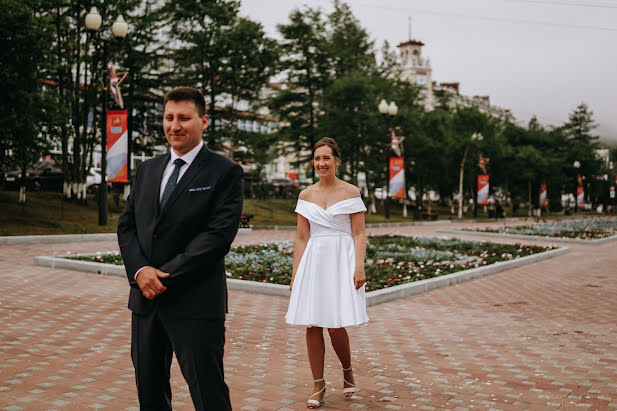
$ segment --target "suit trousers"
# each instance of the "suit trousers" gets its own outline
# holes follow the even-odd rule
[[[132,314],[132,323],[131,355],[135,371],[140,410],[145,411],[154,411],[171,410],[170,368],[174,351],[182,373],[188,385],[194,406],[197,411],[205,410],[222,411],[231,409],[228,387],[224,380],[223,360],[225,335],[224,319],[165,318],[156,309],[145,315]]]

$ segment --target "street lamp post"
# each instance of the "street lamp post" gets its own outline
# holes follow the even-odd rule
[[[612,160],[609,163],[609,171],[608,175],[609,185],[609,198],[608,203],[610,207],[610,211],[613,212],[614,201],[615,197],[615,180],[613,177],[614,164]],[[608,206],[607,209],[609,208]]]
[[[101,181],[99,185],[98,196],[98,225],[107,225],[107,186],[106,175],[107,161],[106,157],[107,153],[107,127],[106,118],[108,91],[107,79],[108,51],[108,41],[105,39],[101,39],[103,50],[103,83],[104,87],[103,91],[102,114],[101,163]],[[96,7],[92,7],[85,20],[85,24],[88,31],[95,33],[100,29],[102,22],[102,18]],[[128,25],[120,14],[112,26],[112,33],[116,39],[123,39],[128,34]]]
[[[576,172],[575,178],[575,182],[574,199],[575,199],[574,210],[575,214],[578,210],[578,183],[579,175],[578,171],[581,167],[581,163],[577,160],[576,159],[573,163],[573,167],[575,168]]]
[[[385,99],[382,99],[378,107],[379,112],[386,117],[387,123],[387,128],[388,136],[390,135],[391,123],[392,118],[397,114],[398,110],[397,105],[393,102],[387,103]],[[385,151],[386,163],[387,166],[386,171],[386,195],[384,207],[384,218],[390,218],[390,208],[389,175],[389,151],[387,148]],[[406,216],[406,201],[404,201],[404,216]],[[403,174],[404,172],[404,161],[403,163]],[[389,148],[391,144],[387,144]],[[405,194],[404,194],[406,199],[406,192]]]
[[[470,145],[478,141],[482,141],[483,137],[481,133],[475,132],[471,136],[471,144],[466,145],[463,157],[461,162],[459,180],[459,203],[458,218],[462,220],[463,212],[463,198],[464,200],[463,191],[464,166],[466,158]],[[477,196],[477,193],[474,193],[474,196]]]

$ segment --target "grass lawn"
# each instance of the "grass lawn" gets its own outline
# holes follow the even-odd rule
[[[104,226],[98,226],[98,213],[96,201],[93,195],[89,195],[87,204],[83,205],[67,200],[62,201],[60,193],[44,192],[27,192],[26,203],[23,207],[18,202],[18,191],[0,191],[0,235],[72,234],[115,232],[119,215],[122,208],[115,205],[113,194],[109,195],[109,203],[108,224]]]
[[[103,227],[98,225],[98,210],[94,195],[89,194],[87,204],[79,204],[75,202],[66,200],[62,201],[59,193],[43,192],[28,192],[26,205],[22,208],[18,201],[18,191],[0,191],[0,235],[70,234],[115,232],[118,218],[124,207],[124,202],[118,194],[114,192],[109,193],[109,200],[108,225]],[[255,226],[266,225],[295,225],[297,218],[294,212],[297,200],[272,199],[266,200],[244,199],[244,212],[254,214],[251,224]],[[384,219],[383,205],[378,200],[377,205],[377,214],[366,214],[366,223],[400,222],[413,221],[413,207],[408,205],[408,218],[402,218],[402,206],[398,204],[390,204],[390,219]],[[439,219],[456,219],[456,215],[451,217],[449,208],[432,206],[432,211],[440,213]],[[518,210],[522,216],[526,214],[526,210]],[[480,213],[477,218],[486,218],[484,214]],[[466,220],[473,217],[465,216]]]

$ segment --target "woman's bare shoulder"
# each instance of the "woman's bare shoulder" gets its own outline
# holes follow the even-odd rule
[[[305,201],[309,201],[311,197],[314,190],[314,185],[312,185],[302,190],[299,194],[298,198],[301,200]]]
[[[341,187],[345,193],[345,197],[348,198],[360,197],[360,191],[355,185],[342,181],[340,182],[343,183]]]

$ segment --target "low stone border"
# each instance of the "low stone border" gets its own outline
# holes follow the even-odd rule
[[[433,278],[404,284],[389,288],[368,292],[366,296],[367,306],[371,306],[467,281],[558,256],[569,252],[569,248],[563,247],[557,249],[496,263],[486,266],[470,269]],[[126,273],[123,266],[68,259],[64,257],[39,256],[34,258],[34,264],[39,266],[73,270],[92,273],[125,277]],[[249,292],[268,295],[287,297],[291,294],[288,285],[261,283],[252,281],[233,279],[227,279],[228,290]],[[80,254],[80,256],[91,256],[97,254]]]
[[[33,244],[62,243],[84,242],[107,241],[117,241],[117,237],[116,233],[99,233],[95,234],[76,234],[54,235],[39,235],[17,236],[0,236],[0,245],[10,245]]]
[[[598,245],[617,240],[617,235],[598,239],[587,240],[561,237],[554,237],[531,235],[511,234],[487,232],[450,229],[438,229],[437,232],[442,233],[458,234],[463,235],[477,236],[499,238],[521,239],[526,240],[535,240],[555,242],[572,243],[592,245]]]
[[[433,278],[404,284],[397,286],[374,291],[367,293],[367,305],[371,306],[387,302],[436,289],[445,287],[478,278],[526,265],[568,253],[569,249],[565,247],[560,248],[510,260],[494,263],[489,265],[448,274]]]
[[[18,236],[0,236],[0,245],[12,245],[35,244],[62,243],[87,242],[108,241],[117,241],[117,233],[96,233],[94,234],[77,234],[55,235],[40,235]],[[238,235],[248,234],[252,233],[252,228],[239,228]]]

